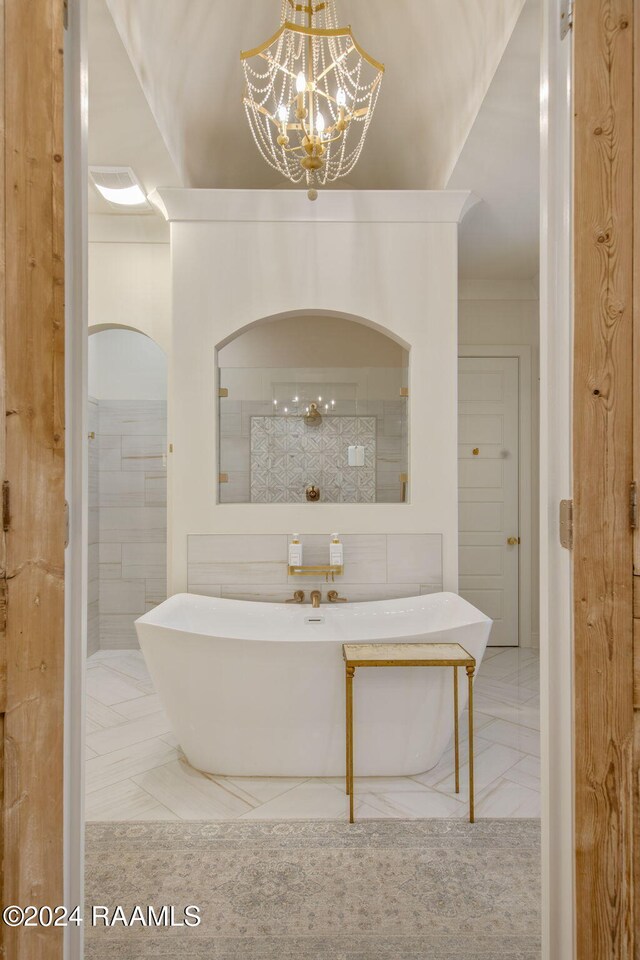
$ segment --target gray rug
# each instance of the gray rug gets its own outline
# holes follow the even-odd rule
[[[86,928],[85,960],[296,960],[540,960],[540,839],[539,820],[484,820],[473,825],[457,820],[380,820],[350,824],[334,821],[181,823],[91,823],[87,825],[86,889],[88,905],[124,906],[128,916],[135,905],[175,905],[178,920],[185,905],[199,905],[203,922],[196,928],[107,927]]]

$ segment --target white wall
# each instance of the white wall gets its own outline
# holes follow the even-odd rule
[[[88,266],[88,313],[90,329],[117,326],[131,327],[151,337],[167,352],[170,345],[171,302],[170,283],[170,246],[166,224],[156,216],[112,215],[91,215],[89,223]]]
[[[334,368],[339,367],[405,367],[408,362],[407,352],[398,344],[377,331],[358,323],[350,322],[340,318],[320,316],[301,316],[284,318],[261,324],[247,331],[221,349],[218,354],[219,367],[253,368],[314,367]]]
[[[539,306],[536,283],[523,284],[462,284],[460,289],[459,312],[459,341],[461,345],[494,346],[500,347],[517,346],[530,346],[532,355],[531,408],[531,528],[532,532],[531,621],[532,643],[537,646],[539,639],[539,396]]]
[[[90,394],[97,399],[143,399],[166,400],[167,386],[167,359],[162,349],[151,338],[129,330],[117,329],[106,329],[90,335],[88,347],[88,373]]]
[[[169,398],[169,440],[175,447],[169,458],[169,589],[177,592],[187,587],[187,536],[196,533],[325,533],[335,530],[348,533],[426,533],[443,535],[443,588],[457,589],[457,224],[470,200],[463,192],[377,193],[324,192],[317,204],[310,204],[303,192],[167,190],[158,197],[171,222],[173,318]],[[217,448],[215,351],[242,328],[266,317],[303,312],[348,315],[384,329],[411,348],[409,371],[411,432],[410,451],[411,502],[407,504],[361,504],[241,505],[216,503]]]

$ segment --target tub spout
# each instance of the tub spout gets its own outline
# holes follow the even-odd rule
[[[318,590],[311,591],[311,596],[312,606],[319,609],[321,601],[321,592]]]

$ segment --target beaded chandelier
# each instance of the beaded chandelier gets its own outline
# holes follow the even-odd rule
[[[379,94],[384,67],[368,55],[355,40],[350,26],[339,27],[334,1],[299,3],[294,0],[282,0],[280,27],[272,37],[256,48],[241,54],[246,83],[244,106],[254,139],[263,157],[269,165],[294,183],[306,182],[310,199],[317,199],[316,187],[349,174],[358,161]]]

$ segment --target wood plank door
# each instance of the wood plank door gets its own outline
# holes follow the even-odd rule
[[[0,720],[2,724],[2,899],[4,904],[56,906],[63,903],[64,546],[65,542],[64,457],[64,285],[63,148],[63,74],[64,0],[0,0],[0,83],[2,198],[0,202],[2,291],[0,299],[0,379],[4,388],[0,404],[0,461],[4,494],[0,582],[3,618],[0,675]],[[59,960],[62,956],[62,927],[1,928],[1,955],[9,960]]]
[[[466,357],[459,359],[458,396],[459,571],[459,589],[462,596],[493,619],[490,646],[517,646],[519,641],[519,364],[518,357]]]

